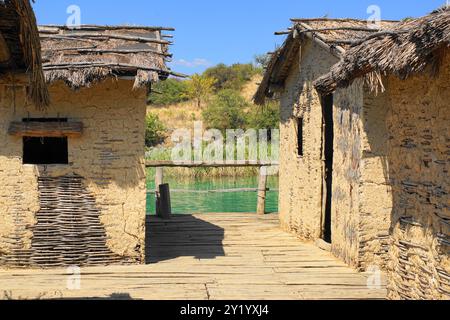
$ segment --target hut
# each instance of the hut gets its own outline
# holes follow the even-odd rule
[[[72,29],[62,26],[39,26],[42,51],[42,68],[49,91],[50,103],[45,109],[27,99],[23,85],[14,82],[11,86],[0,86],[0,182],[0,208],[2,212],[0,226],[0,264],[15,267],[31,267],[84,266],[118,263],[143,263],[145,259],[145,236],[146,196],[144,150],[146,103],[152,83],[166,79],[172,72],[166,65],[169,42],[163,32],[174,30],[169,28],[136,26],[105,26],[87,25]]]
[[[321,95],[314,87],[313,82],[328,72],[338,62],[354,42],[388,30],[395,25],[396,21],[383,21],[377,29],[368,26],[367,21],[351,19],[293,19],[293,25],[287,32],[287,38],[284,43],[272,56],[263,79],[255,95],[255,102],[262,105],[266,99],[280,99],[280,135],[279,212],[282,228],[294,233],[302,240],[315,242],[352,266],[361,270],[374,266],[385,268],[388,258],[391,199],[390,186],[385,183],[386,162],[385,157],[385,145],[386,133],[380,130],[383,113],[380,109],[369,107],[372,96],[360,80],[332,95]],[[367,141],[367,131],[374,135],[374,141]]]
[[[409,19],[400,23],[387,33],[381,33],[357,42],[345,55],[339,63],[332,67],[330,72],[315,82],[315,88],[323,95],[341,95],[342,90],[348,90],[359,83],[366,82],[369,92],[363,105],[366,110],[362,112],[353,105],[335,105],[335,109],[346,108],[365,123],[364,133],[368,146],[375,146],[382,141],[385,161],[384,176],[380,175],[378,180],[390,188],[389,205],[392,209],[388,218],[390,229],[388,276],[389,297],[393,299],[450,299],[450,203],[449,199],[450,111],[449,107],[450,95],[450,8],[444,8],[418,19]],[[387,207],[387,202],[378,199],[371,205],[379,207]],[[376,125],[377,130],[369,130]],[[379,117],[371,116],[375,112]]]

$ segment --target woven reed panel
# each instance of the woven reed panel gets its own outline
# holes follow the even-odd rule
[[[16,216],[17,230],[11,240],[17,242],[17,249],[3,258],[3,263],[10,266],[19,267],[25,267],[29,266],[46,268],[50,267],[77,266],[90,266],[110,264],[120,262],[120,256],[113,254],[106,244],[107,237],[103,226],[100,221],[100,210],[96,207],[95,198],[84,188],[83,178],[78,176],[66,176],[55,178],[42,177],[38,179],[40,209],[36,215],[37,223],[33,229],[32,245],[30,250],[21,250],[22,246],[20,240],[24,231],[21,225],[19,212]]]
[[[392,259],[392,264],[390,290],[393,297],[407,300],[418,299],[428,300],[437,299],[450,299],[450,276],[440,264],[446,260],[449,253],[450,243],[450,239],[448,235],[438,233],[432,235],[435,240],[431,248],[421,243],[411,241],[408,234],[412,228],[420,230],[422,234],[427,235],[430,231],[428,227],[410,218],[401,218],[394,233],[391,253]],[[441,219],[440,221],[448,226],[448,221]]]

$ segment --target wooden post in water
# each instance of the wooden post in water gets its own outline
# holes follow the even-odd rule
[[[267,168],[265,167],[260,167],[260,171],[258,190],[257,215],[265,215],[266,202],[267,182]]]
[[[159,186],[163,184],[164,178],[164,170],[162,167],[158,167],[157,169],[156,167],[155,180],[155,195],[156,207],[155,205],[156,211],[156,215],[159,217],[161,217],[160,208],[160,190]]]
[[[170,189],[169,184],[161,184],[159,187],[159,197],[160,195],[159,202],[159,211],[160,215],[159,216],[163,219],[170,219],[172,214],[171,210],[171,206]]]

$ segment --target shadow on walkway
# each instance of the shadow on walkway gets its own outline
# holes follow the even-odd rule
[[[163,220],[154,216],[147,217],[146,230],[146,264],[155,263],[180,257],[193,257],[197,259],[213,259],[219,256],[225,256],[223,247],[224,229],[195,217],[191,215],[176,215],[170,220]]]
[[[92,301],[90,300],[97,301],[104,301],[102,300],[108,301],[112,300],[113,301],[123,301],[140,300],[144,300],[142,299],[136,299],[132,297],[129,293],[114,293],[106,297],[90,297],[70,298],[60,298],[50,299],[48,300],[59,301],[67,300],[74,301]]]

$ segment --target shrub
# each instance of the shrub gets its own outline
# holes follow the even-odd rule
[[[177,79],[170,78],[165,81],[159,82],[153,86],[154,93],[153,91],[149,97],[149,102],[155,105],[164,106],[179,103],[188,100],[187,92],[188,90],[186,81],[182,81]]]
[[[270,102],[264,106],[259,107],[255,106],[251,109],[248,115],[249,122],[249,126],[256,129],[279,129],[280,113],[279,104],[275,102]]]
[[[226,66],[225,64],[217,64],[219,65],[207,69],[204,73],[205,76],[214,78],[216,81],[214,85],[216,92],[227,89],[235,90],[240,91],[247,81],[251,80],[253,76],[261,72],[261,68],[257,68],[252,64],[234,64],[230,66]]]
[[[227,89],[219,92],[209,104],[202,114],[208,128],[214,128],[223,131],[227,129],[244,129],[246,126],[246,117],[245,110],[249,107],[249,103],[237,92],[233,90]]]
[[[164,142],[167,133],[167,129],[157,115],[149,113],[146,118],[146,122],[145,143],[146,147],[150,148],[158,145]]]
[[[203,76],[196,74],[194,74],[188,82],[187,80],[187,97],[196,101],[198,108],[201,108],[202,104],[209,96],[213,91],[213,87],[216,81],[213,77]]]

